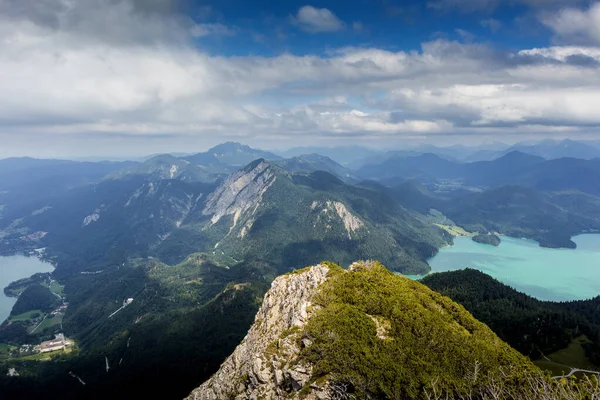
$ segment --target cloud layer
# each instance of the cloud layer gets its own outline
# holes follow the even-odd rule
[[[568,9],[544,16],[544,22],[564,41],[573,36],[585,36],[587,43],[515,51],[497,50],[487,45],[440,40],[424,43],[419,52],[392,51],[369,47],[336,49],[327,55],[296,55],[224,57],[207,54],[194,40],[200,36],[237,34],[236,29],[216,23],[200,24],[176,12],[170,1],[96,0],[19,0],[0,0],[0,93],[0,140],[18,147],[34,143],[46,144],[68,136],[72,143],[105,143],[95,150],[106,153],[114,150],[115,142],[127,146],[142,140],[148,152],[169,143],[187,147],[194,143],[214,143],[226,139],[255,140],[281,146],[319,140],[343,140],[387,144],[423,136],[474,135],[502,140],[504,135],[553,134],[563,132],[597,135],[600,130],[600,114],[597,110],[600,96],[600,38],[596,36],[598,6],[582,10]],[[331,11],[306,6],[295,15],[296,24],[311,32],[333,32],[345,26]]]
[[[555,34],[555,38],[560,42],[575,42],[587,44],[600,44],[600,3],[592,5],[589,9],[564,8],[555,14],[547,15],[543,18],[544,24],[551,28]]]

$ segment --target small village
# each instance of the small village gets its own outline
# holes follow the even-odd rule
[[[48,360],[53,352],[69,352],[74,348],[75,344],[73,340],[66,338],[62,330],[62,320],[69,305],[64,295],[64,287],[51,277],[44,277],[38,282],[44,286],[59,300],[57,305],[50,311],[32,310],[23,314],[19,315],[10,316],[7,321],[7,327],[15,323],[24,325],[30,335],[42,333],[47,329],[53,329],[43,335],[43,338],[47,338],[51,334],[55,335],[53,339],[46,340],[38,344],[23,344],[18,347],[14,346],[5,346],[6,356],[26,359],[39,360]],[[17,285],[13,289],[12,294],[18,296],[23,289]],[[17,371],[9,371],[10,376],[18,376]],[[30,282],[24,282],[24,284],[30,284]]]

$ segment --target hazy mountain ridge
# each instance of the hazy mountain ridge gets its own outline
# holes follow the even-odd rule
[[[106,179],[121,179],[133,175],[142,175],[152,179],[159,180],[175,179],[187,182],[214,182],[220,175],[212,171],[199,165],[193,164],[188,161],[169,155],[160,155],[128,168],[118,171],[107,176]]]
[[[368,165],[359,170],[358,174],[366,178],[386,182],[396,182],[400,180],[417,180],[432,186],[442,187],[452,184],[459,186],[475,186],[483,188],[493,188],[505,185],[520,185],[546,191],[576,190],[595,195],[600,195],[600,189],[594,183],[600,179],[600,159],[588,160],[565,158],[554,160],[549,160],[519,152],[511,152],[493,161],[483,161],[472,163],[462,164],[443,159],[433,154],[427,154],[416,157],[398,157],[387,160],[381,164]]]
[[[187,161],[201,165],[214,166],[242,167],[256,160],[261,158],[274,161],[282,158],[277,155],[267,151],[252,148],[246,145],[234,142],[226,142],[210,149],[205,152],[196,154],[191,156],[183,157]]]
[[[279,165],[287,171],[295,173],[322,171],[328,172],[347,182],[357,182],[361,179],[355,172],[339,164],[330,158],[316,153],[304,154],[287,159],[276,161],[276,164]]]

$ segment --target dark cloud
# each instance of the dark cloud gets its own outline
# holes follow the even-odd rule
[[[186,4],[179,0],[80,0],[69,2],[62,0],[0,0],[0,19],[10,22],[29,21],[39,28],[46,29],[51,33],[67,33],[77,35],[80,40],[108,42],[112,45],[149,44],[160,42],[170,42],[186,40],[194,23],[184,12]]]

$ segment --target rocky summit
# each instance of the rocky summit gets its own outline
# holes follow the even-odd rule
[[[538,371],[528,360],[501,340],[486,326],[478,321],[461,306],[418,283],[401,276],[394,275],[377,262],[358,262],[346,270],[332,263],[324,263],[279,277],[272,284],[247,336],[213,376],[189,395],[188,400],[247,399],[426,398],[441,393],[452,398],[469,394],[486,399],[495,390],[522,394],[523,398],[536,398],[522,391],[524,380],[535,381]]]

